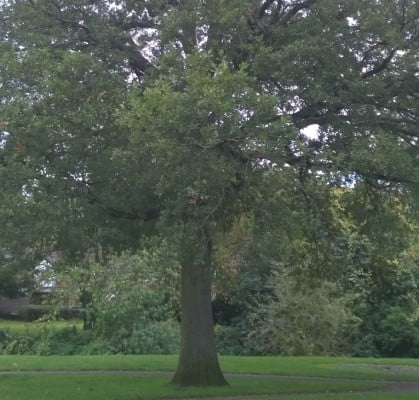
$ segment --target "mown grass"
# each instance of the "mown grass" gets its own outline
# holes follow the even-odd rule
[[[377,384],[365,382],[341,382],[297,381],[257,378],[248,379],[238,378],[233,378],[229,380],[230,385],[225,387],[211,388],[180,388],[169,384],[170,377],[141,377],[127,376],[74,375],[70,376],[6,376],[0,377],[0,399],[5,400],[28,400],[39,399],[60,400],[64,399],[79,400],[127,400],[142,399],[187,398],[225,396],[259,395],[297,393],[331,393],[370,390],[376,388]]]
[[[260,374],[284,375],[277,378],[251,376],[245,377],[228,377],[229,386],[220,388],[180,388],[169,384],[170,376],[139,376],[119,374],[103,375],[98,374],[80,375],[30,375],[27,370],[52,371],[84,371],[88,370],[107,371],[119,370],[124,371],[173,371],[177,362],[177,356],[118,356],[0,356],[0,371],[15,371],[16,375],[0,375],[0,400],[59,400],[63,399],[78,400],[114,400],[181,399],[207,397],[215,397],[219,399],[235,397],[240,400],[247,396],[257,396],[262,400],[418,400],[418,393],[391,393],[379,392],[388,384],[385,380],[419,381],[419,360],[397,359],[361,359],[317,357],[220,357],[225,373]],[[354,378],[344,381],[334,380],[294,379],[286,375]],[[397,368],[392,373],[386,368]]]
[[[328,377],[379,380],[410,381],[419,381],[419,359],[392,359],[321,357],[247,357],[221,356],[220,361],[224,372],[231,373],[266,374]],[[123,370],[174,371],[177,363],[177,356],[139,356],[114,355],[110,356],[50,356],[46,357],[34,356],[0,356],[0,370],[18,371],[33,370]]]
[[[222,366],[225,371],[233,371],[238,373],[242,373],[292,375],[327,377],[365,379],[389,380],[402,381],[419,381],[419,359],[359,358],[329,357],[221,357]]]
[[[418,394],[410,393],[368,393],[362,392],[360,393],[331,393],[318,395],[309,395],[273,396],[265,397],[260,400],[418,400]],[[239,398],[236,400],[240,400]]]
[[[10,320],[0,319],[0,329],[6,330],[15,333],[25,333],[29,334],[34,333],[38,333],[43,330],[54,330],[56,331],[75,326],[78,330],[82,328],[82,322],[78,320],[48,321],[40,321],[28,322],[16,320]]]

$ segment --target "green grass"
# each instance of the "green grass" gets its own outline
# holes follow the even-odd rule
[[[405,359],[367,359],[315,357],[220,357],[225,373],[272,374],[285,375],[279,378],[253,377],[240,378],[228,377],[229,386],[220,388],[194,388],[182,389],[169,384],[170,376],[96,375],[32,375],[23,373],[26,370],[55,371],[64,370],[122,370],[173,371],[177,362],[177,356],[118,356],[0,356],[0,370],[16,371],[16,375],[8,375],[0,376],[0,400],[59,400],[63,399],[78,400],[114,400],[181,399],[205,397],[229,398],[234,397],[240,400],[249,395],[258,396],[259,400],[418,400],[418,393],[376,393],[387,384],[384,380],[419,381],[419,360]],[[346,381],[296,379],[286,378],[287,375],[353,378]],[[388,372],[387,368],[392,366],[400,369]]]
[[[75,375],[77,376],[26,376],[0,377],[0,399],[5,400],[26,400],[39,399],[60,400],[64,399],[79,400],[125,400],[175,398],[226,396],[255,395],[295,393],[312,393],[349,392],[357,390],[369,390],[378,386],[367,382],[336,382],[296,381],[256,378],[251,379],[231,378],[229,386],[217,388],[179,388],[169,384],[169,377],[100,376],[96,375],[90,376]]]
[[[5,355],[0,357],[0,370],[9,371],[42,370],[40,371],[51,370],[124,370],[173,371],[176,367],[178,356],[151,356],[147,355],[143,356],[119,355],[103,356],[49,356],[45,357],[39,356],[23,356]]]
[[[338,357],[221,357],[223,370],[241,373],[295,375],[344,378],[413,381],[419,381],[419,359],[350,358]]]
[[[220,358],[223,371],[227,373],[243,373],[314,376],[343,378],[412,381],[419,381],[419,359],[388,359],[324,357],[243,357],[225,356]],[[173,371],[177,363],[177,356],[134,356],[115,355],[111,356],[51,356],[47,357],[31,356],[0,356],[0,370],[119,370],[145,370],[154,371],[158,370]]]
[[[274,396],[265,397],[260,400],[418,400],[418,394],[410,393],[350,393],[352,394],[344,393],[328,393],[330,394],[312,395],[304,395],[278,396],[272,395]],[[240,400],[239,398],[236,400]]]
[[[82,327],[82,322],[78,320],[60,321],[31,322],[27,322],[15,320],[10,320],[0,319],[0,329],[7,330],[14,333],[37,333],[45,329],[50,330],[59,330],[70,327],[74,326],[79,329],[83,328]]]

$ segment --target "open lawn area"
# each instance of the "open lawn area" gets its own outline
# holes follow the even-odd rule
[[[221,363],[230,385],[226,387],[205,389],[201,388],[192,388],[184,389],[170,385],[171,373],[174,369],[177,361],[177,356],[75,356],[67,357],[53,356],[49,357],[29,356],[0,356],[0,399],[5,400],[59,399],[80,400],[113,400],[201,398],[208,397],[222,399],[228,398],[264,400],[282,399],[287,400],[353,399],[382,400],[399,400],[417,399],[419,394],[419,360],[403,359],[370,359],[311,357],[221,357]]]
[[[59,330],[75,326],[78,330],[82,328],[82,322],[79,320],[68,320],[56,321],[34,322],[28,322],[17,320],[10,320],[0,319],[0,329],[18,333],[36,333],[45,329],[50,330]]]
[[[305,376],[343,378],[373,380],[406,381],[419,382],[419,359],[373,358],[314,357],[292,357],[220,356],[220,362],[224,373],[251,374],[269,374],[289,376]],[[120,370],[125,371],[174,371],[178,357],[174,355],[165,356],[153,355],[136,356],[132,355],[68,356],[50,356],[46,357],[34,356],[23,356],[5,355],[0,357],[0,371],[28,371],[32,370],[49,371],[104,371]]]

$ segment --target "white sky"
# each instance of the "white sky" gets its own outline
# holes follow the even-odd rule
[[[308,138],[311,139],[317,139],[319,136],[319,125],[317,124],[312,124],[314,125],[310,125],[305,128],[300,130],[300,132]]]

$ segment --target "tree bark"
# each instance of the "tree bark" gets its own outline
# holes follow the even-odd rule
[[[181,273],[181,348],[178,366],[172,383],[182,386],[219,386],[227,384],[220,368],[217,356],[213,326],[213,320],[211,298],[212,264],[212,246],[210,240],[205,240],[206,243],[198,244],[197,248],[189,250],[189,256],[183,257]]]

